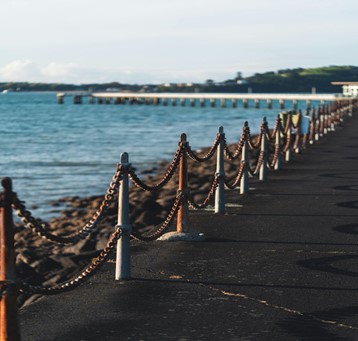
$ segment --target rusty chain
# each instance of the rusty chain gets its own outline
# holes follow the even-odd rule
[[[240,167],[237,175],[233,184],[231,184],[227,181],[225,181],[225,186],[230,189],[232,189],[232,190],[236,188],[241,180],[245,170],[247,167],[245,160],[241,161]]]
[[[40,222],[32,216],[31,212],[27,210],[23,202],[18,199],[16,193],[14,193],[13,202],[13,207],[16,211],[17,214],[25,225],[25,227],[29,228],[36,234],[52,242],[56,242],[62,244],[73,244],[85,238],[93,232],[104,215],[115,199],[115,195],[119,188],[122,170],[122,166],[118,164],[116,172],[108,189],[104,199],[101,204],[100,208],[95,213],[88,223],[82,228],[80,230],[66,236],[59,236],[49,232],[45,223]]]
[[[152,234],[144,233],[142,234],[136,231],[131,231],[131,236],[135,239],[143,241],[151,241],[155,240],[161,236],[165,231],[169,225],[172,221],[178,211],[184,197],[184,194],[181,192],[179,192],[173,205],[168,215],[163,224],[156,228],[155,232],[150,233]]]
[[[224,140],[224,154],[228,160],[233,161],[237,159],[241,153],[245,142],[245,135],[247,135],[247,128],[246,130],[242,132],[240,139],[235,149],[234,153],[231,153],[225,139]]]
[[[262,138],[263,136],[264,130],[263,132],[262,126],[261,126],[259,135],[257,136],[256,141],[257,142],[253,142],[253,140],[251,134],[250,129],[248,129],[247,134],[248,142],[250,149],[258,149],[259,146]]]
[[[261,150],[259,156],[255,170],[253,172],[249,167],[248,171],[250,175],[251,176],[253,177],[257,175],[259,171],[259,170],[262,165],[264,161],[265,153],[265,151]]]
[[[162,188],[170,181],[174,174],[179,164],[184,148],[183,150],[183,145],[180,141],[178,148],[170,165],[165,175],[162,180],[158,183],[154,185],[149,185],[145,184],[142,180],[141,181],[135,172],[133,168],[129,168],[129,172],[128,174],[133,184],[137,187],[145,191],[153,192],[158,190]]]
[[[216,174],[213,181],[209,192],[202,204],[195,203],[192,195],[190,194],[188,198],[188,202],[189,206],[195,209],[203,209],[209,206],[209,204],[214,195],[217,188],[219,184],[220,178],[221,176],[218,174]]]
[[[276,163],[281,152],[281,148],[280,144],[275,144],[275,148],[273,158],[271,162],[272,163],[268,163],[269,168],[274,169]]]
[[[209,160],[213,157],[222,138],[223,138],[221,134],[219,132],[216,136],[216,138],[211,148],[210,149],[207,153],[207,154],[202,157],[201,157],[192,150],[190,146],[187,146],[187,148],[185,150],[188,156],[193,160],[199,162],[204,162]]]
[[[119,226],[111,235],[107,244],[105,248],[101,251],[99,255],[91,260],[91,264],[85,267],[82,271],[78,273],[71,279],[61,283],[46,287],[44,286],[36,286],[26,283],[22,281],[19,281],[18,286],[20,293],[32,294],[53,295],[69,291],[75,288],[84,282],[96,272],[104,263],[108,258],[110,254],[115,247],[117,242],[121,238],[122,231]]]

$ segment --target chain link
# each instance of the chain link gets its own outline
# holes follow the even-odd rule
[[[52,295],[70,291],[89,279],[104,263],[108,258],[110,254],[114,249],[118,240],[120,239],[122,232],[120,228],[117,228],[112,234],[106,246],[100,253],[98,257],[92,259],[91,264],[84,268],[80,273],[76,274],[73,278],[62,283],[47,287],[41,286],[34,286],[30,284],[26,283],[22,281],[19,282],[19,289],[21,293],[32,294]]]
[[[162,188],[170,181],[174,174],[180,162],[184,148],[183,150],[183,145],[180,141],[178,148],[172,161],[165,175],[162,180],[158,183],[154,185],[149,185],[145,184],[142,180],[141,181],[135,172],[133,168],[130,168],[128,174],[131,180],[135,186],[145,191],[153,192],[157,191]]]
[[[245,141],[245,135],[247,135],[247,133],[248,127],[246,127],[242,133],[239,141],[237,145],[234,153],[231,153],[225,139],[224,140],[224,153],[227,159],[228,159],[231,161],[233,161],[239,157],[242,151]]]
[[[78,231],[66,236],[59,236],[48,232],[46,224],[40,222],[32,216],[31,212],[27,210],[23,202],[20,201],[15,192],[13,199],[13,206],[17,214],[25,225],[25,227],[29,228],[36,234],[52,242],[56,242],[62,244],[73,244],[85,238],[93,232],[104,215],[115,199],[115,195],[118,191],[121,178],[122,166],[118,164],[116,172],[108,189],[104,199],[102,202],[100,207],[86,225]]]
[[[142,234],[138,232],[134,231],[131,232],[131,236],[135,239],[143,241],[152,241],[158,239],[165,231],[177,213],[182,202],[184,198],[184,194],[181,192],[179,192],[173,205],[170,212],[162,225],[159,226],[155,231],[150,234],[146,233]]]
[[[220,181],[221,176],[218,174],[216,174],[212,183],[212,185],[208,194],[203,203],[199,204],[194,202],[193,196],[190,194],[188,198],[188,202],[189,206],[195,209],[203,209],[209,206],[209,204],[215,193]]]
[[[240,167],[237,175],[233,184],[229,184],[229,182],[227,181],[225,181],[225,186],[230,189],[232,189],[232,190],[236,188],[241,180],[245,170],[247,167],[245,160],[241,161]]]
[[[186,150],[188,156],[193,160],[199,162],[204,162],[209,160],[213,157],[222,138],[223,138],[221,134],[217,134],[216,138],[211,148],[210,149],[207,153],[207,154],[202,157],[200,157],[192,150],[190,146],[187,147]]]

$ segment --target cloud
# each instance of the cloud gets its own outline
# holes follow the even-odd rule
[[[77,65],[73,63],[62,63],[52,62],[45,66],[45,67],[41,68],[41,74],[48,79],[59,79],[72,78],[76,78],[76,74],[75,71],[77,67]]]
[[[9,63],[0,69],[0,79],[4,79],[6,81],[18,81],[37,78],[40,74],[39,69],[36,64],[29,60],[16,60]]]

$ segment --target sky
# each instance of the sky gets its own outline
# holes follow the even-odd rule
[[[195,0],[0,0],[0,82],[16,81],[73,83],[78,84],[95,82],[99,83],[115,81],[129,83],[204,82],[208,79],[220,81],[232,78],[240,71],[244,77],[256,73],[296,67],[316,67],[334,65],[358,65],[358,30],[357,24],[358,0],[352,0]]]

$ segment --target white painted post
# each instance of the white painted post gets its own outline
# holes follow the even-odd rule
[[[248,139],[247,133],[248,127],[248,123],[247,120],[244,124],[243,132],[244,134],[244,143],[243,147],[242,152],[241,162],[244,163],[245,167],[240,183],[240,194],[245,194],[248,192],[249,186],[249,177],[248,168],[249,164],[248,153],[248,143],[247,139]]]
[[[120,185],[118,204],[118,225],[122,230],[122,234],[120,238],[117,243],[116,266],[115,280],[122,280],[129,279],[131,275],[131,271],[130,246],[130,242],[131,226],[129,220],[129,191],[128,168],[130,167],[129,158],[127,153],[122,153],[120,160],[123,168],[123,172],[122,179]]]
[[[217,148],[217,156],[216,175],[220,175],[219,184],[215,193],[215,213],[219,213],[224,214],[225,212],[225,182],[224,159],[224,140],[225,136],[223,127],[221,126],[219,129],[220,142]]]
[[[261,181],[267,181],[267,171],[268,173],[267,166],[267,145],[266,128],[267,124],[266,117],[264,117],[263,120],[263,122],[261,126],[264,128],[261,140],[261,150],[259,151],[263,152],[263,160],[262,164],[260,168],[259,179]]]
[[[276,170],[280,170],[282,167],[281,148],[281,120],[279,114],[277,118],[278,123],[277,130],[275,138],[275,145],[278,146],[279,150],[279,151],[276,162],[274,166],[275,171]]]

